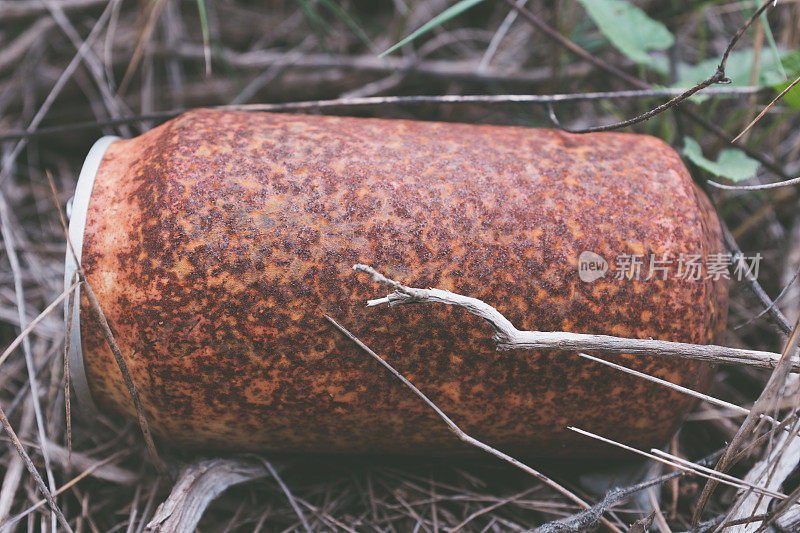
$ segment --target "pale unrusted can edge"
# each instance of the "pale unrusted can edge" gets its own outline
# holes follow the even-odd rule
[[[70,242],[66,243],[64,286],[66,291],[71,285],[78,269],[75,257],[81,258],[82,254],[85,227],[88,210],[96,176],[103,158],[109,146],[122,137],[108,135],[97,140],[88,153],[82,166],[73,196],[67,204],[67,212],[69,220],[69,239],[73,246],[75,255],[70,248]],[[64,309],[65,327],[70,317],[70,305],[72,309],[72,319],[70,337],[66,341],[68,345],[68,355],[70,380],[77,399],[78,408],[82,411],[89,413],[97,411],[89,389],[84,366],[80,322],[80,287],[77,287],[72,296],[65,300]]]

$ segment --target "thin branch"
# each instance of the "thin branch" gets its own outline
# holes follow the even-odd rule
[[[681,94],[654,108],[638,116],[615,123],[610,124],[579,129],[568,129],[564,128],[566,132],[578,134],[612,131],[623,128],[646,121],[676,106],[693,95],[710,86],[719,83],[724,83],[725,77],[718,69],[714,74],[702,82],[688,89],[684,90]],[[552,117],[555,111],[551,111]]]
[[[599,516],[615,505],[623,501],[636,493],[661,484],[669,480],[685,475],[685,471],[676,470],[670,474],[649,480],[627,487],[613,489],[607,492],[603,499],[592,507],[572,516],[546,523],[536,529],[534,533],[578,533],[590,530],[595,527]]]
[[[187,465],[181,472],[167,499],[159,505],[152,519],[147,523],[146,531],[165,533],[193,533],[197,525],[210,502],[231,486],[264,478],[269,474],[261,462],[242,458],[212,458]]]
[[[773,0],[766,0],[761,6],[739,30],[729,42],[727,47],[715,72],[703,81],[688,89],[684,90],[681,94],[643,114],[617,123],[576,130],[567,130],[573,133],[589,133],[615,130],[643,122],[679,104],[693,95],[712,85],[730,83],[730,79],[725,76],[725,69],[728,57],[736,44],[746,30],[760,14],[773,5]],[[641,88],[649,87],[649,85],[592,55],[555,31],[528,10],[510,0],[506,0],[507,4],[520,13],[534,26],[576,54],[621,79]]]
[[[648,339],[636,339],[599,335],[564,332],[520,331],[495,308],[478,299],[435,288],[427,289],[407,287],[382,275],[369,266],[358,264],[353,266],[353,270],[370,274],[375,281],[391,286],[396,291],[386,297],[367,301],[368,306],[409,304],[414,303],[439,303],[461,307],[469,312],[486,320],[496,330],[493,338],[499,350],[520,349],[546,349],[562,351],[583,351],[614,354],[631,354],[692,359],[706,362],[739,365],[765,369],[776,368],[781,358],[777,353],[710,345],[703,345]],[[800,372],[800,365],[796,359],[791,359],[791,367],[794,372]]]
[[[592,507],[579,497],[550,478],[529,466],[506,454],[468,435],[431,400],[398,371],[338,322],[328,315],[323,316],[337,329],[383,366],[431,408],[445,423],[448,427],[461,441],[478,448],[503,460],[533,476],[587,510]],[[608,521],[603,522],[614,531],[620,531]],[[374,272],[377,276],[381,276],[378,272]],[[392,283],[387,277],[387,282]]]
[[[651,85],[628,74],[609,64],[601,59],[594,56],[551,28],[527,10],[519,10],[529,23],[543,32],[547,37],[563,46],[578,56],[586,60],[595,66],[640,89],[650,89]],[[757,160],[783,180],[790,178],[776,163],[766,156],[739,142],[731,142],[730,137],[721,127],[709,121],[692,110],[675,107],[676,112],[683,114],[709,131],[716,137],[726,143],[737,147],[749,156]],[[723,67],[730,52],[740,37],[738,32],[730,42],[723,56]],[[739,31],[742,32],[752,23],[752,19]],[[765,9],[772,0],[768,0],[760,9]],[[555,113],[551,108],[550,113],[552,118]],[[581,130],[574,133],[585,132],[589,130]],[[555,120],[556,127],[561,127]],[[506,0],[510,5],[512,0]],[[705,94],[709,94],[708,90]]]
[[[549,38],[601,69],[641,89],[647,89],[652,88],[648,83],[633,77],[589,53],[573,43],[526,10],[519,10],[531,24],[539,29]],[[676,112],[683,114],[710,132],[719,139],[743,151],[749,156],[755,159],[783,180],[789,180],[790,176],[772,159],[738,142],[731,142],[729,136],[720,126],[706,119],[690,109],[682,109],[676,106]],[[769,310],[771,316],[783,332],[788,335],[791,330],[791,326],[779,310],[773,306],[771,301],[764,290],[755,278],[748,271],[747,276],[750,288]],[[730,52],[745,30],[759,13],[755,13],[730,41],[722,58],[720,66],[724,67]],[[738,251],[738,246],[728,232],[725,231],[729,247],[734,250]],[[762,11],[769,7],[770,0],[766,0],[758,10]],[[551,118],[556,117],[551,105],[548,109]],[[557,127],[561,127],[555,118],[554,123]],[[515,9],[511,0],[505,0]]]
[[[511,103],[533,103],[537,104],[562,103],[608,99],[626,99],[670,96],[682,93],[680,89],[647,89],[637,90],[544,95],[511,94],[499,95],[423,95],[401,96],[379,96],[266,104],[232,105],[212,106],[205,109],[278,112],[287,111],[298,111],[339,107],[354,107],[395,104],[420,104],[429,103],[452,104],[481,103],[488,104]],[[21,131],[8,131],[0,132],[0,142],[12,140],[35,138],[80,130],[135,123],[142,121],[171,119],[189,110],[189,108],[176,109],[104,120],[80,122],[41,128],[31,128]],[[733,87],[708,91],[709,96],[737,96],[753,94],[762,91],[757,87]]]
[[[773,189],[791,185],[800,184],[800,177],[772,183],[752,185],[728,185],[710,180],[707,181],[709,184],[717,188],[728,190],[745,190],[749,191]]]
[[[609,508],[638,492],[651,488],[681,477],[689,472],[678,468],[666,474],[625,487],[619,487],[608,491],[602,501],[591,508],[569,517],[553,521],[538,528],[537,533],[577,533],[588,530],[595,526],[597,521],[596,517],[600,516]],[[687,462],[695,468],[700,469],[710,465],[723,451],[719,450],[693,463]]]
[[[770,305],[748,320],[734,327],[733,330],[739,329],[751,323],[771,311],[788,291],[796,280],[800,277],[800,267],[795,272],[795,273],[789,281],[783,288]]]
[[[745,268],[745,277],[751,289],[756,296],[762,303],[775,324],[785,335],[789,335],[792,330],[791,325],[778,307],[777,307],[749,269]],[[742,257],[743,255],[736,241],[723,220],[720,220],[722,230],[722,234],[727,246],[733,257]]]
[[[574,54],[584,59],[594,65],[622,80],[626,81],[636,87],[643,88],[644,83],[636,78],[614,66],[594,56],[559,33],[533,14],[530,10],[518,5],[512,0],[505,0],[508,5],[514,10],[518,12],[532,25],[542,32],[549,38],[553,40],[569,50]]]

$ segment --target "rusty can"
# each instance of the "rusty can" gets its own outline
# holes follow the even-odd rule
[[[130,369],[152,430],[171,443],[203,449],[396,454],[446,453],[466,449],[434,413],[395,378],[324,320],[325,313],[338,320],[416,385],[470,435],[505,450],[535,456],[598,456],[598,445],[565,429],[572,425],[643,448],[664,443],[694,404],[691,398],[566,352],[495,350],[489,325],[460,309],[435,305],[365,308],[365,302],[388,291],[350,268],[362,262],[409,286],[441,288],[481,299],[497,308],[520,329],[577,332],[700,343],[721,342],[727,314],[727,281],[713,276],[688,277],[652,269],[652,260],[665,261],[723,252],[718,218],[675,152],[665,143],[651,136],[617,133],[576,135],[554,130],[500,126],[208,110],[193,110],[129,141],[104,138],[92,149],[80,177],[69,229],[85,270]],[[72,379],[81,402],[134,417],[135,411],[112,354],[91,314],[84,294],[75,308],[79,317],[71,341]],[[689,360],[622,355],[608,359],[701,392],[711,383],[713,367]]]

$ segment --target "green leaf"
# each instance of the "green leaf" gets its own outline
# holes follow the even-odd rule
[[[383,57],[393,52],[434,28],[446,22],[474,6],[485,0],[461,0],[438,15],[434,17],[417,30],[378,56]]]
[[[623,0],[579,0],[597,26],[613,45],[628,57],[637,63],[649,66],[652,60],[648,52],[652,50],[663,50],[669,48],[674,42],[674,36],[663,24],[650,18],[645,12]]]
[[[741,150],[734,148],[726,148],[721,151],[716,161],[712,161],[705,157],[699,144],[692,138],[685,136],[683,152],[686,157],[697,166],[719,177],[727,178],[735,182],[742,181],[754,177],[759,166],[759,162],[749,157]]]
[[[755,54],[752,47],[738,51],[734,51],[729,56],[726,64],[725,75],[732,80],[732,85],[745,86],[750,86]],[[678,65],[678,81],[675,86],[682,87],[690,87],[706,79],[715,72],[720,61],[720,57],[715,57],[694,65],[682,63]],[[759,71],[756,83],[760,86],[770,86],[785,81],[783,74],[783,66],[778,63],[770,50],[762,49],[759,61]],[[781,51],[781,62],[789,54],[785,51]]]
[[[759,61],[759,70],[756,85],[760,87],[774,87],[786,81],[784,74],[785,70],[785,61],[793,55],[786,51],[779,49],[780,61],[776,60],[774,53],[768,49],[762,49]],[[732,52],[729,56],[726,65],[725,74],[730,79],[733,86],[750,86],[755,55],[752,47],[741,50]],[[715,72],[720,61],[719,56],[694,65],[679,63],[677,71],[677,81],[674,86],[680,88],[689,88],[705,80]],[[701,93],[690,97],[694,102],[701,102],[709,97]]]
[[[800,83],[786,93],[780,101],[794,109],[800,109]],[[786,82],[774,85],[773,87],[779,94],[789,86],[793,82]]]
[[[782,65],[787,72],[790,73],[791,81],[787,81],[773,85],[773,88],[779,93],[786,89],[800,74],[800,51],[795,51],[785,55],[781,60]],[[793,87],[783,98],[782,102],[794,109],[800,109],[800,85]]]
[[[800,50],[793,50],[795,51],[783,53],[780,59],[781,63],[787,74],[785,79],[787,79],[793,74],[800,74]]]

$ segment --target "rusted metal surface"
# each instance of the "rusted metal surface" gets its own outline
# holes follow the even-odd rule
[[[421,401],[323,320],[323,312],[335,317],[410,379],[472,436],[510,451],[541,455],[598,455],[598,446],[566,430],[570,424],[641,447],[664,443],[693,404],[690,398],[566,353],[496,352],[488,325],[463,311],[440,305],[365,309],[366,300],[387,292],[350,268],[363,262],[410,286],[433,286],[480,298],[495,306],[520,329],[559,330],[702,343],[721,342],[727,307],[726,280],[617,280],[613,263],[608,276],[588,284],[579,279],[576,266],[579,253],[589,249],[609,259],[620,254],[705,254],[723,251],[717,218],[672,148],[652,137],[627,134],[573,135],[552,130],[403,121],[199,110],[185,114],[137,138],[111,144],[99,170],[89,208],[82,261],[124,354],[154,430],[172,443],[223,449],[327,452],[438,453],[466,449]],[[84,303],[81,318],[85,366],[94,401],[102,408],[135,415],[117,367]],[[609,359],[701,391],[710,383],[712,368],[696,362],[621,356]]]

